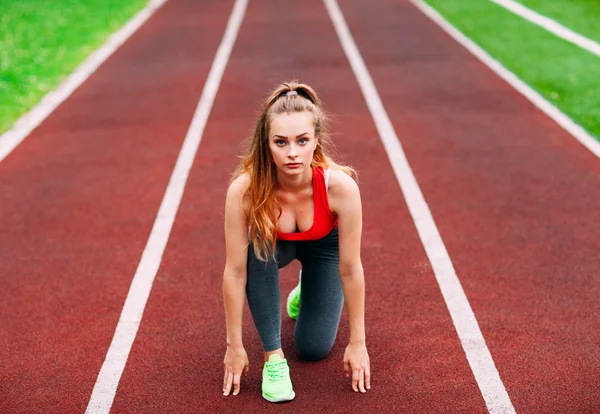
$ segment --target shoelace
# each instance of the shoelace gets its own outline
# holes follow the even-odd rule
[[[285,367],[286,363],[287,362],[283,361],[275,363],[267,363],[267,374],[269,378],[270,382],[276,382],[285,379]]]

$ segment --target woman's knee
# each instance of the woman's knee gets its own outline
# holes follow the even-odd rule
[[[333,343],[322,341],[324,342],[317,342],[300,340],[297,338],[294,340],[296,349],[301,359],[309,361],[316,361],[321,359],[328,355],[331,350],[333,346]]]

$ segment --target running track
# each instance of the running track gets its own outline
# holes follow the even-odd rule
[[[361,91],[322,2],[250,1],[224,74],[138,331],[110,412],[460,412],[487,412],[486,405],[465,355],[430,264]],[[517,412],[597,412],[600,408],[600,260],[598,256],[600,227],[600,160],[503,82],[405,0],[378,0],[373,2],[345,1],[340,6],[423,192],[513,406]],[[72,413],[85,411],[180,149],[232,9],[233,1],[170,0],[120,49],[9,156],[0,165],[0,319],[0,413]],[[247,134],[261,98],[277,81],[297,77],[314,86],[338,121],[333,125],[340,154],[359,171],[364,208],[363,259],[367,281],[367,338],[372,361],[373,387],[365,396],[352,393],[340,363],[349,331],[344,318],[332,355],[316,364],[299,361],[292,348],[292,322],[284,319],[283,338],[297,394],[295,402],[274,407],[260,398],[261,349],[248,312],[245,317],[245,342],[252,366],[238,397],[220,395],[225,332],[220,283],[224,262],[222,220],[225,189],[243,137]],[[282,289],[286,293],[294,284],[299,265],[282,271]]]

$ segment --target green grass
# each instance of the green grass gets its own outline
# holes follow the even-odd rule
[[[600,58],[547,32],[543,29],[521,18],[491,2],[479,0],[427,0],[427,2],[439,12],[452,24],[525,82],[535,89],[572,119],[596,137],[600,137]]]
[[[117,30],[130,18],[147,4],[147,0],[0,0],[0,133],[10,128],[14,121],[36,104],[45,94],[53,89],[93,51],[103,44],[110,34]]]
[[[547,0],[517,0],[523,5],[545,16],[550,18],[576,32],[596,42],[600,42],[600,0],[567,0],[559,1],[555,0],[551,1]]]

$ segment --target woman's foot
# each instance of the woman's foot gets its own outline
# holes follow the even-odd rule
[[[300,270],[299,278],[299,282],[297,286],[289,293],[287,300],[287,312],[291,319],[296,320],[298,316],[300,303],[301,279],[302,270]]]
[[[264,365],[263,369],[262,390],[262,397],[271,402],[279,402],[290,401],[294,399],[295,395],[289,373],[289,367],[286,359],[281,357],[278,353],[274,353],[269,356],[268,360]]]

